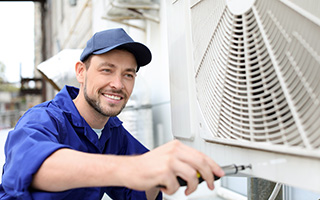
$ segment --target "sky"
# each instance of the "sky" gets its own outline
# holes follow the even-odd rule
[[[22,77],[33,77],[34,61],[34,6],[33,2],[0,2],[0,60],[6,67],[5,76],[8,82],[12,82],[12,83],[20,81],[20,64],[21,66],[21,73]]]

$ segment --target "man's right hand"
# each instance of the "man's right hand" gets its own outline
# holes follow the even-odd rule
[[[130,188],[144,190],[149,187],[151,188],[160,185],[165,187],[160,190],[167,194],[173,194],[178,190],[180,186],[177,180],[178,176],[187,182],[187,188],[184,194],[188,195],[195,191],[199,183],[197,173],[199,172],[204,180],[207,182],[208,187],[212,190],[214,189],[214,174],[220,177],[224,175],[224,173],[220,167],[209,157],[202,153],[176,140],[174,140],[157,148],[149,152],[139,156],[135,156],[132,165],[127,167],[135,171],[131,174],[128,174],[129,179],[126,186]]]

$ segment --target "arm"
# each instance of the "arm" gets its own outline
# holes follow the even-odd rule
[[[32,186],[37,189],[53,192],[57,192],[75,188],[88,187],[120,186],[124,186],[121,171],[125,170],[124,166],[128,166],[130,162],[133,162],[133,158],[129,156],[122,156],[106,155],[86,153],[64,148],[66,149],[59,149],[47,158],[33,177]]]
[[[149,191],[146,194],[153,195],[157,194],[156,185],[165,185],[167,189],[161,189],[164,193],[172,194],[180,187],[175,176],[179,176],[188,182],[186,194],[189,194],[195,190],[198,184],[198,180],[196,175],[198,170],[207,182],[209,188],[213,190],[213,173],[219,176],[223,176],[223,172],[217,164],[208,157],[201,153],[175,140],[144,154],[136,156],[120,156],[92,154],[80,152],[68,149],[60,149],[55,152],[45,160],[33,178],[32,185],[34,188],[47,191],[61,191],[74,188],[100,186],[124,186],[132,189]]]

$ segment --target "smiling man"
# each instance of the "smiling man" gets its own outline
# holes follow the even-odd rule
[[[145,45],[133,41],[123,29],[112,29],[96,33],[89,41],[75,67],[76,76],[81,88],[65,86],[52,101],[45,102],[30,109],[21,117],[14,130],[9,133],[5,148],[6,158],[0,190],[0,199],[13,200],[13,199],[36,200],[52,199],[57,200],[75,199],[80,200],[100,200],[105,192],[113,199],[162,199],[162,194],[159,190],[159,184],[163,192],[173,194],[179,187],[177,175],[186,180],[188,184],[185,194],[190,194],[197,188],[198,182],[197,173],[200,173],[210,189],[213,189],[214,173],[218,176],[224,176],[223,172],[215,162],[202,153],[183,144],[176,140],[170,142],[153,150],[149,151],[124,128],[121,121],[116,117],[125,106],[133,90],[136,74],[140,67],[148,64],[151,60],[151,52]]]
[[[93,122],[88,122],[91,127],[96,128],[103,128],[106,122],[105,119],[107,119],[111,116],[117,116],[125,106],[133,90],[136,74],[137,66],[134,55],[128,51],[115,49],[111,51],[107,54],[97,55],[88,58],[88,60],[84,63],[78,62],[76,66],[77,79],[83,86],[74,102],[80,113],[85,119],[88,119]],[[95,124],[102,120],[101,124]],[[85,116],[87,115],[95,115],[93,116]]]

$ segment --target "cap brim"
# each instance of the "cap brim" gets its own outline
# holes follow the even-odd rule
[[[102,54],[110,51],[117,48],[122,48],[128,51],[134,55],[137,63],[138,67],[141,67],[146,65],[150,63],[152,59],[152,55],[150,51],[146,46],[141,43],[135,42],[130,42],[128,43],[120,44],[110,47],[98,50],[98,51],[93,52],[93,54]]]

